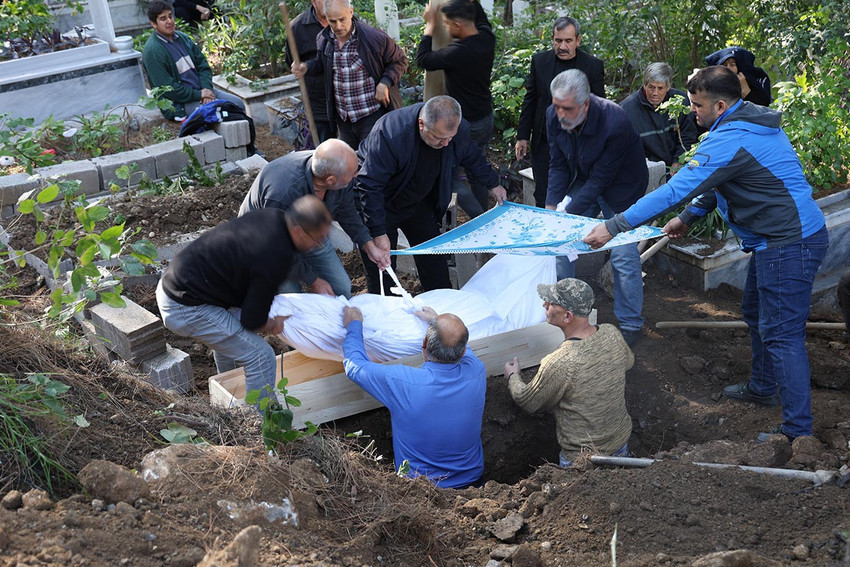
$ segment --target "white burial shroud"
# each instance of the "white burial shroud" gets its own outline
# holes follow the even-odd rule
[[[453,313],[462,319],[470,331],[470,340],[481,338],[541,323],[545,320],[545,313],[535,287],[541,283],[555,283],[555,256],[519,256],[499,254],[484,265],[460,290],[440,289],[423,293],[410,300],[397,297],[362,294],[349,299],[313,294],[282,294],[275,297],[269,316],[288,315],[282,335],[285,341],[303,354],[312,358],[343,360],[342,345],[346,332],[342,324],[342,312],[346,305],[361,308],[364,321],[364,339],[368,356],[374,361],[382,362],[420,353],[427,324],[412,314],[424,306],[432,307],[437,313]]]

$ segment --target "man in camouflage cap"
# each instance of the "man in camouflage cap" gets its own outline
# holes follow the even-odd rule
[[[561,466],[571,466],[573,460],[584,451],[622,456],[628,456],[628,440],[631,433],[631,420],[625,404],[625,372],[633,366],[634,356],[617,328],[609,324],[591,325],[589,320],[594,300],[593,290],[586,282],[572,278],[565,278],[554,284],[539,284],[537,290],[543,302],[547,322],[563,331],[565,340],[557,350],[543,359],[534,378],[528,384],[523,381],[517,357],[505,364],[505,376],[509,381],[509,390],[515,402],[530,413],[545,410],[553,411],[556,418],[556,432],[561,450],[559,459]]]

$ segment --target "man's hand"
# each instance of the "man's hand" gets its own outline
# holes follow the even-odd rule
[[[389,90],[386,84],[379,82],[376,88],[375,95],[376,100],[385,107],[389,107],[390,101]]]
[[[601,247],[613,238],[613,237],[607,229],[604,223],[599,223],[582,241],[586,243],[593,249],[597,249]]]
[[[196,9],[200,14],[201,20],[208,20],[211,15],[210,9],[206,7],[196,3]]]
[[[389,254],[391,246],[390,240],[386,234],[375,237],[373,237],[372,242],[380,249],[387,252]]]
[[[682,222],[678,217],[674,217],[662,228],[662,232],[670,238],[673,239],[684,237],[687,232],[689,227]]]
[[[748,96],[751,91],[751,89],[746,79],[746,78],[742,72],[738,72],[737,74],[739,81],[741,85],[742,94],[741,98],[744,99]]]
[[[435,16],[436,11],[430,2],[426,6],[423,14],[423,18],[425,22],[425,27],[423,33],[424,36],[433,36],[437,20]]]
[[[680,170],[683,166],[684,165],[677,161],[670,165],[670,173],[671,177],[673,175]]]
[[[415,312],[414,315],[429,324],[436,319],[438,315],[435,310],[431,308],[426,306],[420,310]]]
[[[347,328],[350,322],[355,321],[363,321],[362,312],[356,307],[352,307],[346,306],[343,310],[343,326]]]
[[[504,368],[504,376],[507,380],[513,373],[521,373],[520,364],[519,366],[518,358],[514,357],[512,361],[505,363]]]
[[[268,319],[265,325],[256,331],[257,334],[268,334],[273,335],[283,333],[284,321],[290,317],[288,316],[276,316]]]
[[[305,63],[301,62],[301,63],[291,66],[291,70],[294,76],[298,79],[303,78],[307,71],[307,67]]]
[[[390,265],[390,255],[388,250],[382,250],[372,239],[363,245],[363,250],[371,261],[377,265],[379,269],[384,269]]]
[[[335,296],[335,294],[331,286],[327,281],[317,277],[315,281],[310,285],[310,289],[312,293],[322,294],[326,295]]]
[[[500,185],[499,185],[491,189],[490,188],[490,192],[499,204],[503,204],[503,201],[507,199],[507,193],[505,189]]]
[[[216,99],[215,94],[212,90],[208,89],[201,89],[201,103],[204,104],[211,102]]]
[[[528,140],[517,140],[515,148],[515,153],[517,160],[521,160],[525,158],[527,154],[528,144]]]

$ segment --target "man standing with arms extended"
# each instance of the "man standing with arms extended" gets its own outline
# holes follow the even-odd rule
[[[524,159],[528,152],[531,140],[531,162],[535,184],[535,205],[541,208],[545,207],[549,170],[549,148],[546,132],[545,113],[551,102],[550,83],[555,76],[564,71],[577,68],[587,76],[590,86],[590,90],[594,95],[604,98],[604,69],[602,61],[578,49],[581,44],[580,25],[573,17],[560,17],[554,21],[552,39],[553,49],[532,56],[529,76],[526,81],[526,90],[517,130],[516,156],[518,160]]]
[[[358,151],[363,166],[355,179],[355,191],[359,193],[365,222],[376,244],[385,251],[397,248],[398,230],[402,230],[412,246],[440,235],[440,220],[447,210],[451,197],[456,166],[464,167],[473,181],[487,187],[498,202],[506,198],[506,191],[499,183],[499,176],[488,163],[482,149],[470,139],[468,123],[461,118],[460,105],[451,97],[443,95],[392,112],[381,118]],[[414,261],[424,291],[451,287],[446,255],[414,255]],[[380,284],[377,266],[363,257],[369,293],[380,293]],[[386,277],[384,289],[389,289],[391,282]]]
[[[311,7],[304,11],[291,21],[291,28],[300,61],[308,61],[317,55],[317,42],[319,34],[327,27],[328,23],[323,10],[323,0],[311,0]],[[336,132],[331,130],[328,116],[326,90],[323,76],[308,76],[304,79],[319,140],[313,140],[312,147],[317,147],[321,142],[335,136]],[[294,59],[290,49],[289,42],[286,42],[285,59],[288,66],[292,67]]]
[[[430,2],[424,11],[425,26],[423,36],[419,44],[416,60],[419,66],[427,71],[444,70],[446,94],[457,100],[461,107],[463,118],[470,124],[470,137],[485,151],[493,129],[493,111],[490,81],[494,57],[495,40],[490,23],[478,0],[450,0],[442,5],[438,13]],[[455,186],[459,205],[471,219],[481,214],[488,208],[487,189],[479,185],[472,187],[465,181],[459,179]],[[436,27],[445,25],[454,42],[436,51],[432,51],[432,37]]]
[[[528,384],[524,383],[517,357],[505,364],[504,374],[514,401],[530,414],[544,409],[553,411],[556,419],[558,443],[561,447],[560,466],[570,466],[582,450],[590,450],[605,455],[628,456],[628,442],[632,427],[625,400],[625,372],[633,366],[634,356],[615,327],[609,324],[597,326],[588,323],[595,297],[591,287],[581,280],[566,278],[554,284],[539,284],[536,290],[543,301],[547,323],[562,330],[565,340],[558,349],[541,360],[538,372]]]
[[[722,66],[700,69],[688,82],[691,104],[698,125],[710,129],[693,159],[666,184],[639,200],[629,209],[593,229],[584,241],[596,249],[617,234],[645,223],[676,208],[681,203],[694,199],[680,215],[668,222],[663,229],[671,238],[682,237],[696,220],[717,208],[751,256],[742,302],[742,315],[750,330],[752,361],[750,381],[725,387],[722,395],[772,407],[781,404],[783,424],[757,437],[762,441],[771,433],[782,433],[790,439],[812,435],[810,372],[805,342],[805,325],[808,318],[814,278],[828,248],[829,240],[824,217],[814,199],[798,158],[781,126],[781,113],[742,100],[741,84],[735,73]]]
[[[563,202],[566,213],[596,218],[600,212],[608,219],[632,205],[646,192],[648,171],[639,137],[622,108],[612,102],[591,94],[586,74],[574,69],[560,73],[551,83],[552,104],[546,111],[547,135],[550,146],[550,166],[546,208],[554,210]],[[610,257],[614,286],[614,313],[618,320],[621,333],[630,347],[641,337],[643,294],[642,270],[637,242],[610,249]],[[558,257],[557,262],[558,278],[574,277],[576,266],[565,257]]]
[[[388,408],[391,416],[395,465],[399,469],[406,460],[409,465],[409,476],[426,476],[439,487],[460,489],[481,484],[484,465],[481,427],[485,403],[486,373],[484,365],[467,346],[469,332],[461,319],[452,314],[439,315],[428,306],[415,314],[429,324],[422,344],[423,364],[417,368],[401,365],[387,365],[371,362],[367,356],[363,338],[363,316],[358,308],[344,307],[342,324],[348,330],[343,345],[345,371],[347,376]]]
[[[387,34],[356,19],[349,0],[324,0],[324,13],[329,25],[321,33],[318,40],[318,52],[316,57],[292,69],[296,77],[301,78],[305,75],[323,75],[325,80],[327,113],[332,132],[338,130],[339,137],[356,150],[369,133],[377,120],[389,110],[400,108],[402,104],[398,81],[407,68],[407,59],[404,53]]]
[[[355,206],[353,192],[350,185],[358,169],[357,155],[347,144],[337,139],[328,139],[315,150],[292,152],[267,164],[254,181],[239,210],[239,217],[253,210],[272,207],[286,210],[299,198],[305,195],[314,195],[323,201],[333,218],[372,262],[383,268],[390,264],[389,253],[378,248],[371,238]],[[312,292],[349,298],[351,294],[351,281],[329,239],[325,239],[321,246],[308,252],[296,254],[290,274],[279,289],[279,293],[297,293],[301,291],[301,281],[307,284]]]

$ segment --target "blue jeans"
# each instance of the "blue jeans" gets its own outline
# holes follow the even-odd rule
[[[627,442],[625,445],[610,455],[610,456],[623,457],[629,457],[628,444]],[[559,453],[559,466],[562,468],[573,467],[573,461],[568,460],[564,457],[563,453]]]
[[[182,305],[171,298],[163,291],[161,279],[156,290],[157,303],[164,325],[177,335],[196,339],[214,350],[215,365],[219,373],[234,369],[237,365],[243,367],[245,376],[245,391],[260,390],[265,386],[274,387],[276,358],[273,348],[260,336],[242,326],[238,315],[224,308],[206,304],[195,306]]]
[[[325,239],[324,243],[317,248],[306,253],[297,253],[298,260],[311,267],[318,276],[328,282],[336,295],[340,295],[351,298],[351,281],[329,239]],[[278,292],[283,293],[301,293],[301,283],[294,279],[287,279],[280,286]]]
[[[480,215],[488,208],[489,202],[488,188],[478,184],[471,186],[465,175],[461,175],[458,170],[454,179],[453,190],[457,195],[457,204],[467,215],[471,219]],[[470,123],[470,137],[484,152],[493,130],[494,116],[491,112],[487,117]]]
[[[614,313],[617,318],[620,330],[638,331],[643,327],[644,319],[641,315],[643,300],[643,292],[642,271],[639,252],[637,243],[614,247],[610,249],[610,261],[613,274],[614,294]],[[556,270],[558,280],[569,277],[575,277],[575,266],[567,257],[561,256],[556,259]],[[598,205],[586,210],[581,216],[596,218],[600,210],[606,219],[612,218],[615,213],[602,198],[598,198]]]
[[[752,373],[749,386],[753,393],[767,396],[779,393],[782,406],[782,432],[792,438],[812,434],[810,371],[805,342],[805,327],[809,313],[813,283],[818,269],[826,254],[829,243],[828,233],[825,227],[818,232],[795,243],[760,250],[752,253],[742,301],[742,315],[750,330],[752,353]]]

